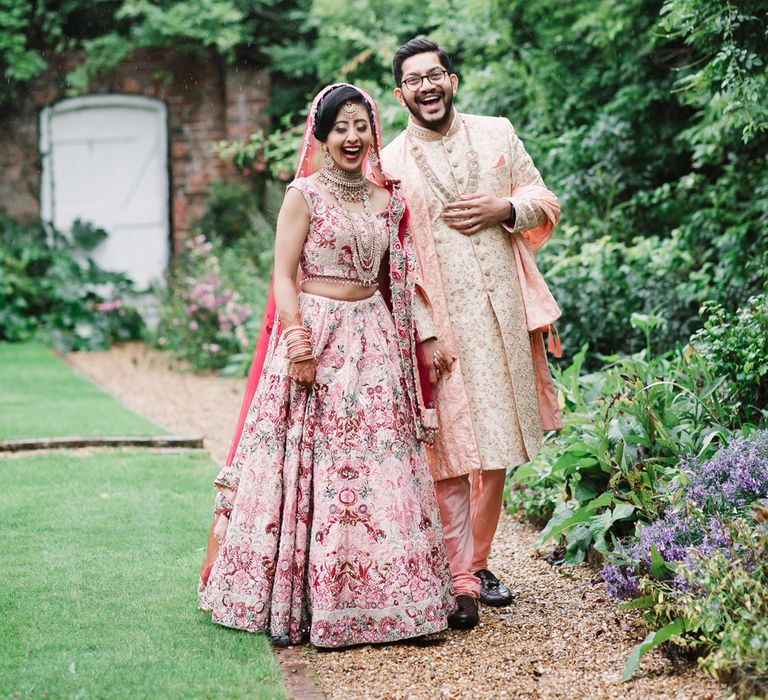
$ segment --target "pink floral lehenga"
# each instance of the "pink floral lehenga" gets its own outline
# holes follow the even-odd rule
[[[310,641],[317,646],[329,647],[398,640],[443,630],[454,601],[437,504],[423,441],[435,429],[425,405],[416,362],[413,313],[415,260],[404,219],[406,212],[402,197],[394,188],[389,208],[377,223],[389,240],[387,302],[379,292],[362,301],[343,301],[302,293],[298,296],[303,324],[309,329],[318,366],[315,387],[308,391],[296,388],[288,378],[288,358],[278,322],[272,327],[263,367],[231,463],[217,475],[217,510],[199,591],[200,607],[211,611],[214,623],[250,631],[264,631],[280,642]],[[348,252],[342,217],[308,180],[300,179],[291,184],[303,192],[311,210],[311,224],[302,259],[304,274],[314,273],[313,263],[333,249],[337,267],[346,268]]]

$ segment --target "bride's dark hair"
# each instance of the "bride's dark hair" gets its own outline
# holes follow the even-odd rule
[[[325,142],[331,129],[336,121],[338,113],[342,105],[348,101],[363,105],[368,113],[371,127],[375,131],[374,115],[371,108],[361,92],[350,86],[342,86],[332,90],[322,98],[318,108],[313,131],[314,137],[320,141]]]

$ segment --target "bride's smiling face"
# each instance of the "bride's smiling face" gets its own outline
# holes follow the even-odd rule
[[[325,143],[332,158],[338,167],[349,172],[360,171],[364,160],[372,141],[372,131],[368,113],[362,104],[347,102],[338,111],[336,118]]]

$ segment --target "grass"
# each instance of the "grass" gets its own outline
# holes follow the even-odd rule
[[[211,516],[213,466],[209,456],[196,453],[123,452],[81,454],[67,452],[0,460],[0,617],[0,697],[113,698],[242,698],[269,699],[285,697],[278,670],[265,637],[226,629],[212,624],[196,606],[196,582]]]
[[[159,435],[167,432],[136,414],[80,376],[45,346],[33,343],[15,344],[0,344],[0,440],[9,439],[76,436],[91,437],[114,436]]]

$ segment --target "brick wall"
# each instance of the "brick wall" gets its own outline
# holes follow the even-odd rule
[[[149,50],[136,53],[122,63],[107,77],[92,85],[88,94],[124,94],[145,96],[163,101],[168,110],[171,229],[175,250],[195,220],[203,214],[206,192],[213,181],[238,177],[232,167],[220,160],[213,150],[213,144],[221,139],[244,139],[256,128],[267,125],[269,78],[266,72],[245,66],[227,66],[215,55],[193,57],[166,50]],[[45,56],[49,66],[45,73],[37,78],[24,98],[11,110],[0,112],[0,210],[15,219],[29,221],[37,220],[40,214],[39,115],[41,109],[66,97],[64,76],[81,60],[77,53],[71,52]]]

